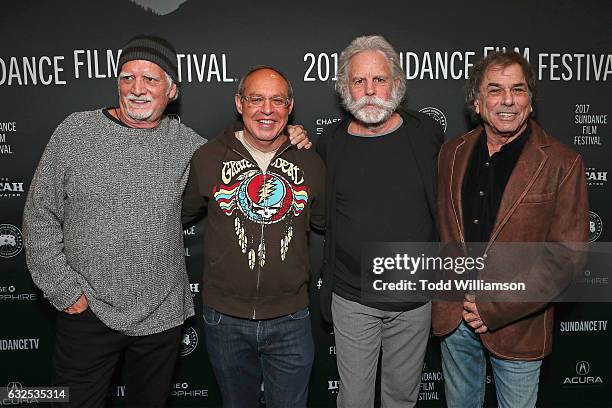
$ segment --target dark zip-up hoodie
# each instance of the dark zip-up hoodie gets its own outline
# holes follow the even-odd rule
[[[308,305],[309,264],[307,234],[310,224],[319,230],[324,228],[324,192],[325,171],[323,162],[314,150],[296,150],[288,141],[281,146],[270,163],[266,172],[262,173],[256,162],[235,135],[235,131],[242,129],[242,124],[229,128],[221,135],[198,149],[192,158],[190,174],[183,200],[182,222],[187,223],[195,219],[204,208],[208,208],[207,227],[204,242],[204,269],[202,291],[203,302],[222,313],[242,318],[257,319],[269,319],[292,313]]]

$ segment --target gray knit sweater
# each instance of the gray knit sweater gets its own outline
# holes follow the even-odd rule
[[[181,324],[194,313],[185,262],[181,218],[181,201],[193,152],[206,141],[191,129],[166,117],[155,129],[133,129],[122,126],[108,119],[101,110],[73,113],[57,127],[43,154],[33,178],[25,205],[23,222],[27,264],[34,281],[58,311],[72,305],[84,292],[92,310],[105,325],[127,335],[144,335],[157,333]]]

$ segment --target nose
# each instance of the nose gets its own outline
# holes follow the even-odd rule
[[[371,96],[375,94],[376,93],[375,89],[374,82],[370,80],[368,80],[364,82],[366,82],[365,91],[366,95]]]
[[[262,104],[261,110],[263,113],[268,115],[271,114],[274,110],[274,108],[270,99],[266,98],[264,100],[263,106]]]
[[[144,85],[143,80],[140,78],[135,78],[135,79],[132,84],[131,90],[130,90],[132,94],[137,95],[141,95],[145,93],[146,93],[146,89]]]
[[[503,97],[502,103],[507,106],[510,106],[514,104],[514,96],[512,92],[512,90],[504,90],[502,97]]]

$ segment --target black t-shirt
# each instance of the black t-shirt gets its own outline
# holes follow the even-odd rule
[[[429,242],[435,237],[434,224],[426,198],[425,188],[404,126],[401,126],[393,132],[378,136],[356,136],[348,134],[344,150],[339,153],[336,176],[336,247],[335,282],[334,291],[340,296],[381,310],[394,311],[410,310],[423,303],[373,302],[363,301],[361,294],[361,253],[362,243],[371,242]]]

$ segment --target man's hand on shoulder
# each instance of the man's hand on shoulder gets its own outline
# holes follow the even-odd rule
[[[313,146],[308,137],[307,132],[302,125],[287,125],[287,131],[289,138],[291,144],[296,146],[299,149],[306,148],[304,149],[309,149]]]
[[[83,312],[88,309],[88,301],[84,293],[77,300],[74,304],[64,310],[65,313],[70,314],[78,314]]]

